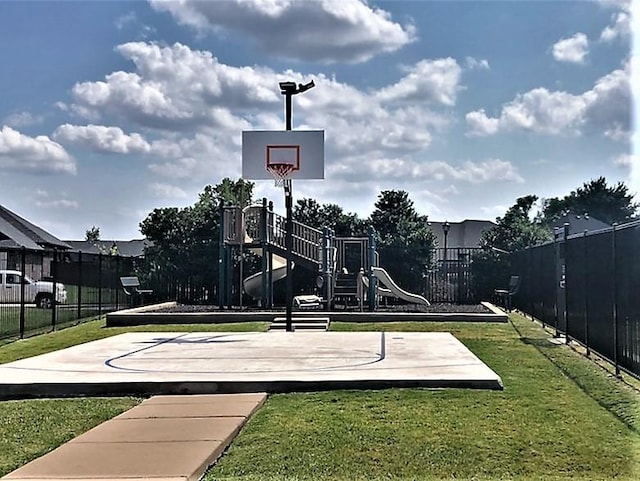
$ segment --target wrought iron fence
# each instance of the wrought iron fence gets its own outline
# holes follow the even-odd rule
[[[521,276],[522,282],[520,290],[515,299],[516,306],[586,347],[613,363],[617,371],[624,370],[640,377],[640,220],[606,230],[561,238],[552,243],[531,248],[515,254],[512,260],[513,273]]]
[[[130,306],[132,300],[125,295],[118,278],[135,273],[139,260],[128,257],[50,250],[34,251],[20,248],[0,250],[0,339],[26,336],[75,324],[84,319]]]

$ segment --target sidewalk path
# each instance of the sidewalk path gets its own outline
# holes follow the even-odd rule
[[[24,480],[35,481],[71,479],[75,481],[86,480],[122,480],[133,481],[152,478],[156,481],[189,481],[199,479],[210,465],[216,461],[238,433],[247,420],[266,400],[266,393],[250,394],[232,394],[177,396],[158,396],[150,398],[128,411],[98,426],[47,454],[6,475],[2,480]]]

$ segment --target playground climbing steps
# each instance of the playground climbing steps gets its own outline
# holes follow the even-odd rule
[[[357,281],[357,274],[344,273],[340,273],[335,276],[335,281],[333,302],[334,306],[338,305],[346,308],[358,306],[359,302],[359,291]]]

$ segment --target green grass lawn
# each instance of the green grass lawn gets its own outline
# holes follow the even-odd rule
[[[565,346],[549,343],[549,335],[536,324],[513,314],[513,324],[418,323],[332,324],[332,330],[450,331],[502,377],[505,391],[401,389],[374,391],[342,391],[272,395],[262,409],[248,423],[224,457],[206,476],[206,480],[335,480],[442,479],[585,480],[640,480],[640,397],[637,391]],[[91,398],[83,399],[0,402],[0,476],[140,401],[133,398]],[[132,330],[264,330],[267,324],[202,326],[149,326],[132,329],[103,328],[101,320],[0,347],[0,363]]]

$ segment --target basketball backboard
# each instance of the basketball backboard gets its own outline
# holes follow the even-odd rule
[[[290,131],[242,131],[242,178],[249,180],[260,180],[273,179],[273,175],[268,169],[275,164],[289,164],[291,172],[288,178],[295,179],[324,179],[324,131],[304,131],[300,130]]]

